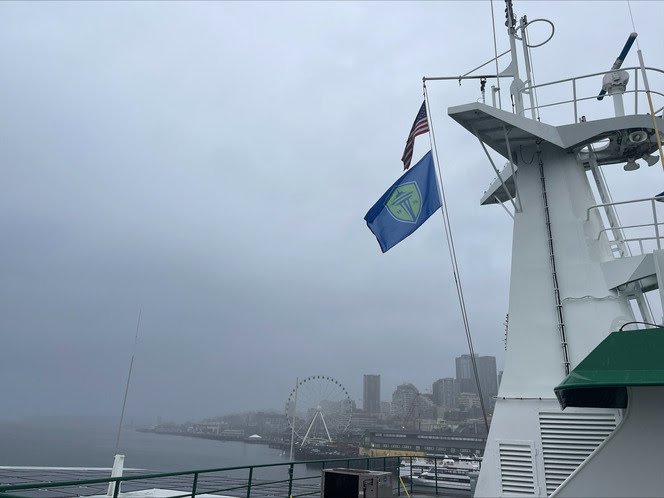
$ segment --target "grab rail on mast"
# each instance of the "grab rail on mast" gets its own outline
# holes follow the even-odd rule
[[[607,105],[597,101],[597,95],[589,90],[585,96],[579,96],[578,83],[580,81],[605,75],[614,72],[610,70],[577,76],[534,85],[526,85],[520,91],[526,92],[556,85],[561,85],[566,83],[570,84],[571,98],[538,105],[534,107],[525,107],[523,112],[568,104],[573,104],[574,110],[574,122],[579,122],[579,116],[578,103],[586,101],[595,101],[597,106]],[[455,81],[493,79],[497,78],[495,74],[483,74],[479,75],[467,75],[428,77],[423,77],[423,82],[432,81]],[[623,70],[628,71],[633,71],[635,89],[625,91],[626,94],[634,94],[634,110],[633,114],[638,114],[638,99],[639,95],[645,95],[646,90],[641,87],[639,76],[640,66],[624,68]],[[645,67],[646,71],[655,73],[664,76],[664,70],[652,67]],[[664,93],[657,91],[651,89],[650,94],[660,97],[664,103]],[[664,112],[664,105],[660,105],[656,110],[654,114],[658,115]],[[501,74],[500,77],[513,76],[509,74]]]
[[[664,215],[657,213],[657,208],[663,199],[662,197],[657,196],[653,197],[599,204],[591,206],[586,210],[586,221],[590,221],[590,213],[594,210],[598,210],[610,207],[623,206],[649,203],[651,220],[647,223],[631,224],[627,224],[614,227],[600,229],[597,233],[596,240],[599,240],[604,234],[612,246],[622,243],[636,243],[639,248],[638,254],[644,254],[649,252],[644,246],[644,242],[652,241],[658,250],[662,248],[662,241],[664,234],[660,226],[664,225]],[[624,233],[628,230],[633,231],[639,229],[649,229],[653,230],[647,235],[640,235],[628,236]],[[622,234],[622,240],[617,239],[613,240],[607,238],[612,232],[613,228],[619,229]],[[620,255],[618,259],[624,255]]]
[[[573,104],[574,114],[574,122],[580,122],[578,104],[584,101],[597,101],[597,95],[588,91],[588,96],[578,97],[578,82],[616,72],[612,70],[597,72],[553,81],[534,85],[524,86],[521,91],[526,92],[567,83],[571,84],[571,89],[572,98],[538,105],[533,107],[525,107],[523,112],[537,110],[567,104]],[[640,88],[639,72],[642,70],[637,66],[622,69],[625,71],[633,71],[634,75],[633,79],[635,88],[632,90],[626,90],[624,94],[634,94],[634,110],[633,114],[638,114],[638,96],[646,93],[645,88]],[[646,71],[664,75],[664,70],[651,67],[645,67]],[[664,93],[652,90],[649,93],[664,98]],[[656,115],[664,111],[664,104],[655,111]]]

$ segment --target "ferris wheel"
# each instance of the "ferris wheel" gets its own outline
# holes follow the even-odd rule
[[[331,377],[320,375],[318,376],[311,376],[299,381],[296,387],[292,390],[286,403],[286,413],[289,424],[300,441],[301,446],[310,443],[327,441],[331,442],[348,428],[352,413],[352,402],[348,393],[342,384]]]

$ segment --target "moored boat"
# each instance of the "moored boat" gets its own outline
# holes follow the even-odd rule
[[[470,493],[471,489],[470,482],[470,477],[468,471],[449,469],[439,469],[436,471],[427,471],[416,477],[411,478],[414,485],[438,488],[442,490],[448,490],[465,491]]]
[[[419,457],[415,457],[411,458],[405,458],[401,460],[399,468],[399,474],[402,479],[406,480],[420,475],[424,472],[432,470],[434,467],[434,461],[432,460]]]

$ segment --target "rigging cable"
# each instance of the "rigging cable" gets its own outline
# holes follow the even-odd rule
[[[436,159],[437,175],[439,194],[441,198],[442,213],[446,237],[458,299],[468,345],[479,398],[485,425],[488,435],[489,429],[489,425],[478,373],[476,358],[474,350],[469,322],[466,308],[463,293],[452,233],[445,193],[442,180],[442,176],[440,165],[431,116],[430,107],[426,85],[424,81],[423,89],[429,121],[431,146],[434,152]]]
[[[664,169],[664,155],[662,151],[662,147],[659,132],[655,118],[654,111],[650,94],[648,82],[638,37],[635,39],[637,47],[637,52],[644,81],[646,91],[646,95],[649,103],[654,128],[660,154],[660,159]],[[632,26],[632,32],[635,33],[637,32],[631,7],[631,1],[627,0],[627,4]],[[652,317],[653,314],[649,299],[646,293],[643,291],[641,295],[644,300],[650,314]],[[608,186],[605,182],[607,192],[612,203],[613,202]],[[629,244],[625,244],[630,255],[631,255],[631,251]],[[604,174],[600,167],[598,168],[603,179],[604,179]],[[640,284],[638,288],[642,288]]]
[[[491,11],[492,23],[493,39],[494,43],[494,52],[496,71],[496,87],[498,91],[498,104],[499,109],[502,109],[501,93],[500,88],[500,78],[498,62],[497,41],[495,25],[495,20],[493,4],[493,0],[490,0]]]
[[[636,32],[636,30],[633,16],[631,6],[630,0],[627,0],[627,3],[631,21],[632,25],[632,31],[635,32]],[[641,48],[639,46],[638,38],[636,41],[637,45],[637,48]]]
[[[660,160],[662,164],[662,168],[664,169],[664,152],[662,148],[662,144],[658,128],[656,121],[654,108],[653,106],[646,70],[643,59],[642,53],[640,47],[638,37],[636,40],[637,52],[643,79],[646,94],[649,106],[656,138],[660,155]],[[632,24],[633,32],[636,32],[634,20],[632,13],[630,1],[627,0],[628,7]]]

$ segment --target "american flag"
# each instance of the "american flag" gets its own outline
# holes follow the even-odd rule
[[[404,170],[407,170],[410,166],[412,158],[414,146],[414,141],[416,136],[429,132],[429,127],[427,117],[426,104],[424,101],[417,115],[407,140],[406,146],[403,154],[402,161],[404,164]]]

